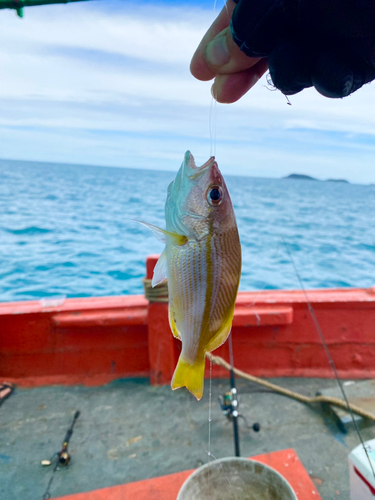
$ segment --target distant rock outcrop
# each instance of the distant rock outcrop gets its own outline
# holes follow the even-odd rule
[[[291,179],[306,180],[311,180],[315,181],[318,180],[310,176],[302,174],[298,174],[294,173],[289,175],[283,178],[287,179]]]
[[[293,173],[283,178],[286,179],[290,179],[305,180],[320,181],[320,180],[315,178],[308,175],[303,174],[299,174]],[[349,183],[350,182],[344,179],[327,179],[323,182],[330,182],[345,183]]]
[[[335,182],[344,183],[348,183],[350,182],[344,179],[327,179],[326,182]]]

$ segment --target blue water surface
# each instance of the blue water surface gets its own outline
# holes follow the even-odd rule
[[[164,205],[167,187],[174,177],[174,172],[20,162],[0,160],[0,301],[35,299],[56,296],[78,297],[143,293],[142,280],[145,274],[145,261],[148,254],[161,252],[164,246],[145,228],[135,223],[131,219],[143,220],[164,227]],[[243,250],[243,267],[240,290],[300,289],[299,283],[283,241],[287,244],[306,288],[355,287],[369,287],[375,285],[375,186],[356,185],[341,183],[227,176],[226,180],[236,212]]]

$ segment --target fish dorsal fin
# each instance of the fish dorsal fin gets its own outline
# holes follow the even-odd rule
[[[182,245],[186,243],[188,238],[186,236],[171,232],[168,231],[160,228],[156,226],[142,221],[137,220],[133,220],[145,226],[150,229],[156,238],[164,243],[166,243],[166,241],[167,237],[171,238],[175,244],[180,245]]]
[[[155,266],[153,273],[152,283],[152,287],[154,287],[167,279],[167,266],[166,247],[160,256]]]

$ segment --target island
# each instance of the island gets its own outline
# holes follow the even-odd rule
[[[350,182],[344,179],[327,179],[326,182],[335,182],[344,183],[348,183]]]
[[[287,179],[304,180],[315,181],[320,181],[321,183],[321,180],[308,175],[302,174],[298,174],[294,173],[282,178]],[[350,182],[344,179],[326,179],[324,182],[349,183]]]
[[[298,174],[294,173],[283,178],[288,179],[306,180],[311,180],[316,181],[318,180],[310,176],[302,174]]]

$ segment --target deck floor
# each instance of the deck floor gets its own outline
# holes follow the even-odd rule
[[[76,410],[82,413],[76,424],[69,448],[72,456],[72,465],[56,473],[51,489],[51,498],[145,479],[198,467],[207,460],[209,395],[209,381],[206,381],[204,398],[198,403],[186,390],[172,392],[169,387],[151,387],[147,380],[119,380],[103,387],[56,386],[27,389],[17,388],[14,393],[0,408],[0,499],[5,500],[34,500],[43,498],[53,467],[41,467],[40,460],[49,458],[59,449]],[[251,424],[259,421],[262,430],[258,433],[246,429],[240,421],[241,455],[248,456],[294,447],[324,500],[349,500],[349,487],[347,455],[359,442],[354,430],[345,435],[340,433],[335,423],[322,413],[320,407],[312,408],[266,390],[242,380],[237,380],[241,399],[240,410]],[[213,380],[212,387],[211,451],[216,458],[233,455],[233,442],[232,425],[224,418],[218,403],[218,396],[228,389],[228,380]],[[316,391],[334,385],[333,380],[311,379],[284,379],[271,380],[290,389],[312,396]],[[374,438],[374,427],[367,427],[361,431],[364,439]]]

